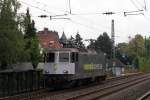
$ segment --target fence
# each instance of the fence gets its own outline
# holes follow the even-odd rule
[[[0,97],[10,96],[13,95],[21,93],[28,92],[40,89],[45,88],[45,84],[44,79],[42,73],[42,71],[40,70],[28,70],[30,71],[25,71],[13,72],[15,71],[7,72],[0,72]]]

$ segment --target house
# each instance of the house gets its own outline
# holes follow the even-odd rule
[[[40,43],[41,47],[45,49],[46,48],[62,48],[62,46],[60,42],[58,32],[54,31],[49,31],[48,28],[44,28],[44,30],[43,31],[39,31],[37,34],[38,39]]]
[[[114,76],[121,76],[121,75],[124,71],[124,69],[125,65],[118,59],[107,59],[106,69],[107,71],[111,71]]]

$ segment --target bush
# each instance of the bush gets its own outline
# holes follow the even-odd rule
[[[139,57],[139,66],[141,71],[150,71],[150,58]]]

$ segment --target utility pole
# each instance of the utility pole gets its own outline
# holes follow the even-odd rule
[[[147,10],[146,0],[144,0],[144,3],[145,7],[144,8],[146,12]]]
[[[114,60],[115,56],[115,38],[114,25],[114,20],[112,20],[111,25],[111,34],[112,46],[113,46],[112,49],[112,57]]]
[[[69,0],[69,13],[72,14],[71,7],[71,0]]]

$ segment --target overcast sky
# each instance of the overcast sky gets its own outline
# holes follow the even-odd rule
[[[20,0],[22,5],[22,6],[19,12],[23,12],[24,13],[26,12],[26,8],[29,7],[32,18],[33,19],[35,20],[36,27],[38,31],[43,30],[44,26],[45,27],[49,28],[49,30],[54,30],[58,31],[58,32],[61,37],[63,30],[68,38],[72,35],[73,36],[75,36],[78,31],[82,38],[85,39],[91,39],[89,38],[95,39],[101,34],[106,31],[110,37],[111,33],[111,20],[114,19],[115,23],[115,32],[116,38],[115,36],[116,43],[124,42],[128,42],[129,38],[128,39],[129,36],[134,37],[135,34],[141,34],[144,36],[149,36],[150,32],[150,0],[145,0],[146,2],[146,10],[144,9],[145,5],[144,4],[144,0],[71,0],[71,9],[72,15],[68,15],[64,17],[66,18],[70,18],[70,20],[60,19],[49,20],[51,19],[49,18],[40,18],[36,16],[45,15],[52,16],[54,15],[67,14],[69,13],[69,0]],[[124,12],[132,11],[136,11],[139,9],[143,9],[144,11],[143,10],[144,15],[140,14],[141,15],[129,15],[125,17],[123,13]],[[116,12],[116,14],[112,15],[104,15],[99,13],[103,13],[106,12],[109,11]],[[75,14],[80,14],[78,15],[73,15]],[[57,17],[60,18],[62,17]]]

